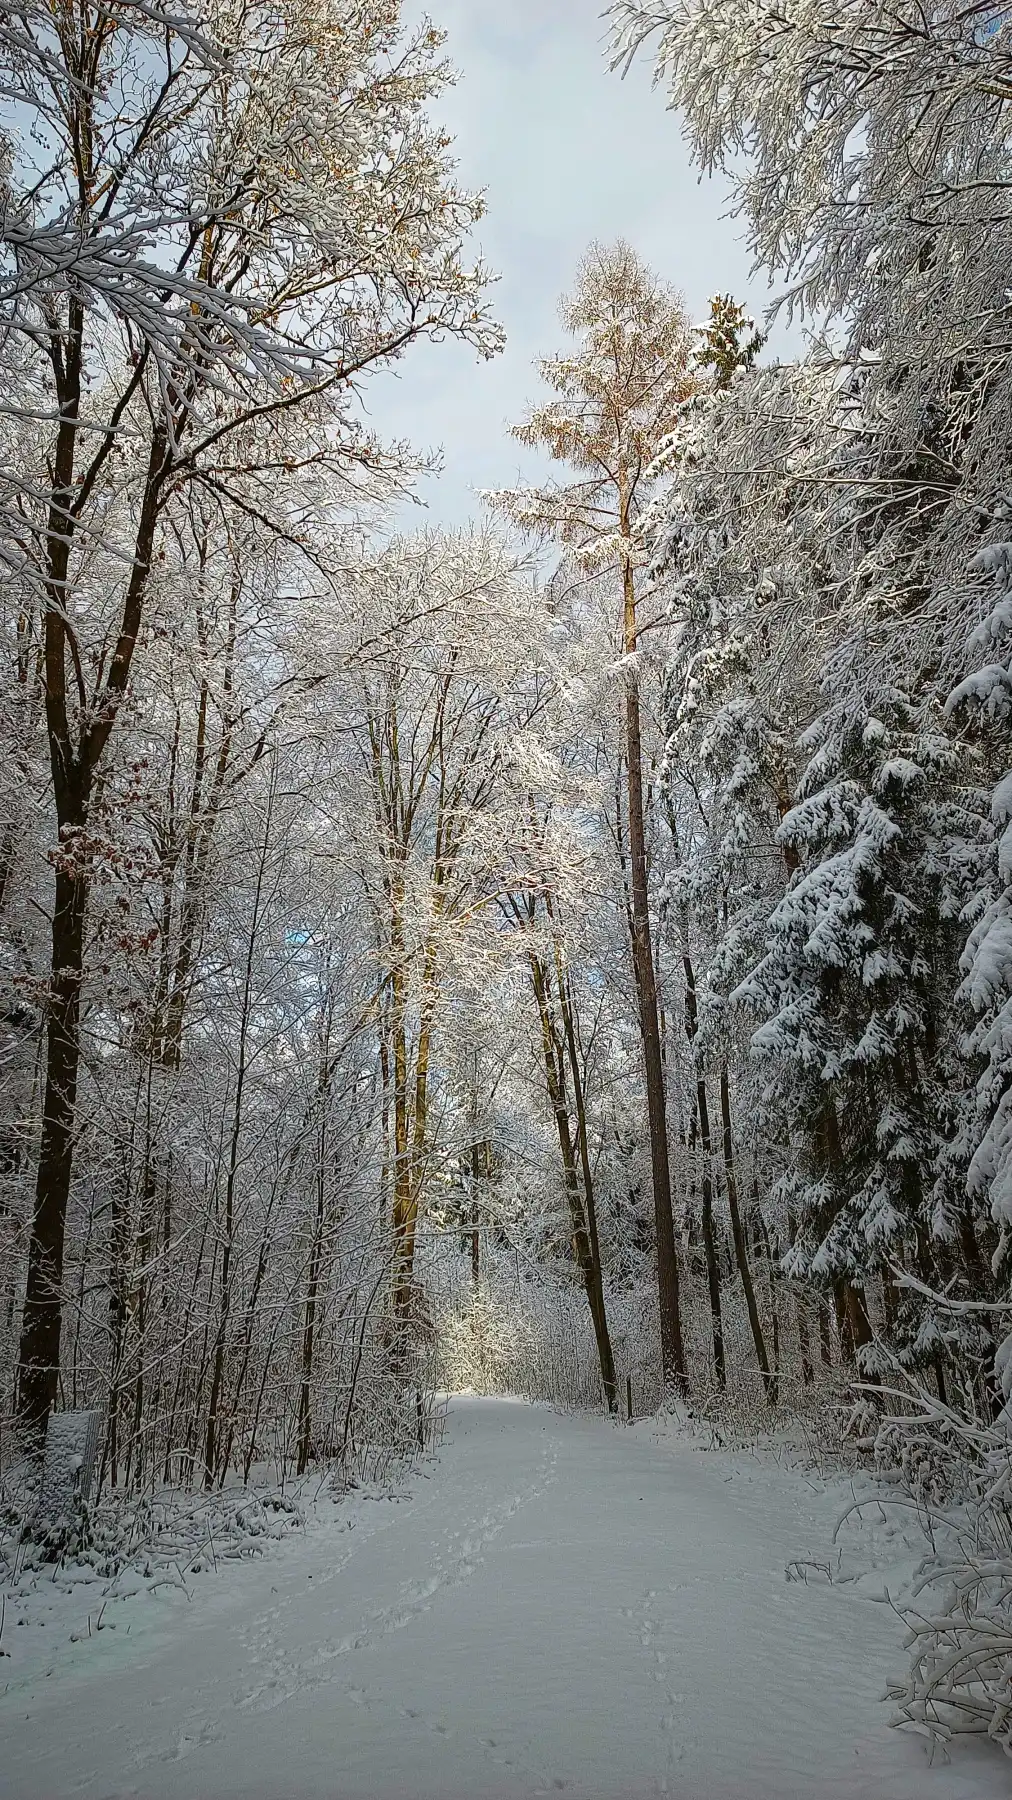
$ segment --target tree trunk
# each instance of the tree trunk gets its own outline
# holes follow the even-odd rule
[[[477,1140],[471,1146],[472,1212],[472,1227],[470,1243],[472,1291],[476,1296],[480,1283],[480,1217],[478,1207],[478,1187],[480,1168],[480,1152]]]
[[[326,1101],[325,1070],[320,1085],[324,1116],[321,1125],[321,1140],[318,1151],[317,1176],[317,1199],[305,1304],[297,1437],[297,1475],[302,1476],[308,1467],[312,1448],[312,1384],[316,1320],[322,1261],[326,1203],[325,1169],[326,1151]]]
[[[775,1398],[779,1396],[779,1385],[781,1365],[780,1340],[780,1314],[779,1299],[784,1286],[783,1272],[778,1258],[774,1256],[773,1247],[759,1200],[758,1182],[753,1177],[752,1186],[752,1203],[756,1242],[756,1256],[758,1261],[760,1252],[766,1263],[767,1279],[770,1307],[772,1368],[776,1392]],[[809,1350],[809,1384],[812,1378],[811,1355]]]
[[[595,1326],[602,1377],[609,1413],[618,1414],[618,1393],[610,1335],[607,1320],[596,1210],[595,1192],[588,1140],[584,1075],[578,1054],[571,993],[562,966],[558,944],[556,940],[556,971],[568,1058],[573,1083],[577,1122],[577,1136],[585,1196],[590,1259],[588,1289],[588,1298]]]
[[[699,1078],[697,1082],[696,1098],[702,1156],[701,1173],[701,1222],[706,1266],[714,1360],[714,1370],[717,1386],[721,1391],[727,1385],[721,1307],[720,1282],[713,1228],[713,1202],[712,1149],[706,1087],[704,1078]]]
[[[777,1382],[775,1370],[771,1368],[760,1319],[740,1211],[736,1176],[734,1166],[727,1063],[722,1063],[719,1081],[724,1165],[733,1241],[752,1335],[765,1394],[770,1404],[776,1404]]]
[[[820,1297],[817,1304],[821,1361],[824,1367],[831,1369],[833,1364],[831,1325],[829,1306],[825,1299]]]
[[[799,1338],[802,1381],[806,1387],[814,1383],[814,1368],[809,1319],[805,1298],[801,1293],[795,1293],[795,1307]]]
[[[712,1147],[706,1084],[701,1068],[697,1064],[695,1105],[702,1155],[700,1167],[701,1205],[701,1223],[707,1279],[715,1378],[718,1389],[723,1391],[726,1385],[726,1369],[721,1309],[720,1278],[713,1227],[713,1194]],[[693,1058],[698,1030],[698,1007],[694,968],[688,948],[688,918],[683,920],[684,939],[682,957],[685,986],[684,1012],[686,1035]]]
[[[68,839],[57,867],[48,1007],[45,1094],[19,1358],[18,1415],[34,1437],[42,1433],[56,1400],[59,1380],[65,1229],[72,1171],[73,1137],[80,1055],[79,1030],[85,923],[90,883],[86,871],[76,864],[77,846]]]
[[[860,1351],[873,1341],[874,1335],[867,1309],[864,1291],[845,1280],[845,1304],[850,1336],[854,1351],[854,1359],[865,1382],[876,1387],[881,1385],[878,1376],[867,1374],[860,1366]],[[940,1393],[944,1403],[944,1385],[940,1384]]]
[[[270,834],[276,790],[277,768],[273,765],[259,852],[250,925],[245,947],[242,996],[235,1085],[225,1187],[224,1227],[222,1235],[219,1292],[219,1313],[214,1343],[204,1449],[205,1485],[209,1490],[215,1481],[223,1420],[219,1418],[232,1309],[232,1261],[234,1253],[237,1179],[240,1167],[240,1146],[244,1123],[245,1090],[249,1068],[249,1035],[254,1003],[253,965],[261,930],[264,887],[270,849]],[[222,1465],[222,1480],[227,1469]]]
[[[391,1035],[393,1054],[394,1097],[393,1265],[392,1298],[399,1350],[403,1347],[412,1305],[415,1236],[417,1221],[417,1194],[412,1176],[408,1027],[407,958],[401,909],[404,901],[402,872],[398,869],[392,879],[390,934]]]
[[[102,688],[85,704],[83,676],[67,613],[75,485],[75,461],[84,354],[84,311],[79,301],[72,298],[62,366],[56,369],[61,418],[56,434],[48,531],[44,649],[45,704],[50,761],[60,842],[57,850],[48,1001],[46,1082],[17,1381],[19,1418],[38,1444],[58,1392],[65,1232],[73,1163],[73,1138],[80,1059],[79,1034],[85,927],[91,882],[90,853],[85,834],[95,779],[126,691],[141,625],[163,481],[168,465],[168,428],[161,422],[154,427],[121,619]],[[68,701],[68,651],[71,657],[82,704],[76,745]]]
[[[834,1282],[833,1297],[842,1362],[846,1365],[853,1366],[855,1359],[855,1348],[853,1334],[853,1325],[847,1302],[847,1284],[842,1278]]]
[[[574,1251],[583,1279],[596,1340],[605,1398],[610,1413],[617,1413],[618,1399],[613,1355],[607,1320],[599,1256],[595,1254],[581,1201],[576,1156],[565,1093],[565,1072],[562,1048],[558,1041],[549,998],[545,967],[533,953],[529,960],[541,1024],[544,1060],[549,1098],[555,1116],[563,1167],[564,1184],[571,1215]],[[589,1175],[589,1158],[584,1164],[585,1176]]]
[[[636,672],[628,672],[625,703],[632,951],[645,1073],[655,1218],[662,1375],[665,1391],[688,1392],[680,1312],[679,1273],[674,1227],[666,1121],[666,1102],[655,973],[650,930],[642,772],[642,740],[639,691]],[[627,557],[624,567],[624,645],[627,656],[634,656],[637,645],[635,588],[631,564]],[[623,502],[622,536],[630,538],[627,510]]]

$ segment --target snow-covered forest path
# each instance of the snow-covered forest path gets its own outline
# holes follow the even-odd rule
[[[1007,1791],[1008,1770],[998,1753],[974,1745],[930,1770],[920,1744],[889,1730],[880,1696],[887,1671],[901,1663],[900,1628],[890,1609],[844,1587],[785,1581],[786,1562],[826,1545],[825,1499],[795,1474],[653,1438],[649,1426],[628,1431],[600,1419],[560,1417],[518,1402],[455,1400],[445,1447],[399,1501],[359,1506],[354,1528],[315,1531],[264,1565],[234,1569],[156,1627],[104,1633],[73,1663],[0,1701],[0,1794],[13,1800],[150,1796],[152,1800],[478,1800],[563,1793],[605,1799],[666,1793],[684,1800],[983,1800]]]

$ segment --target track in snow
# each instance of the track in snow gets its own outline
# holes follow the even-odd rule
[[[798,1477],[650,1439],[595,1418],[565,1418],[512,1401],[455,1400],[446,1449],[400,1504],[377,1504],[357,1531],[320,1530],[262,1567],[229,1572],[215,1601],[173,1616],[171,1630],[89,1646],[90,1658],[0,1702],[0,1797],[9,1800],[425,1800],[519,1800],[567,1793],[571,1800],[635,1800],[664,1793],[678,1800],[997,1800],[1008,1793],[1008,1766],[994,1750],[961,1746],[950,1767],[928,1765],[920,1743],[889,1731],[880,1697],[887,1672],[901,1660],[900,1627],[890,1609],[841,1588],[785,1582],[785,1563],[825,1539],[825,1516],[813,1519],[810,1494]]]

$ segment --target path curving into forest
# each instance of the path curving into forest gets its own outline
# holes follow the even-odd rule
[[[899,1624],[889,1608],[845,1588],[785,1581],[785,1563],[826,1543],[825,1501],[798,1476],[593,1418],[563,1417],[518,1402],[460,1399],[452,1404],[446,1445],[400,1500],[360,1508],[354,1529],[316,1531],[262,1567],[233,1570],[166,1629],[104,1636],[87,1659],[0,1701],[0,1794],[7,1800],[126,1800],[517,1800],[555,1794],[598,1800],[669,1794],[680,1800],[991,1800],[1008,1792],[1008,1766],[996,1752],[968,1746],[947,1766],[928,1767],[921,1744],[889,1730],[880,1696],[887,1672],[902,1663]]]

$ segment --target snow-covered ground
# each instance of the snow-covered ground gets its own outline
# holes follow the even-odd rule
[[[1009,1794],[1009,1764],[988,1745],[958,1745],[951,1764],[929,1766],[920,1742],[889,1730],[881,1693],[889,1670],[902,1666],[901,1627],[882,1595],[882,1573],[858,1581],[786,1579],[787,1564],[837,1565],[828,1540],[839,1496],[768,1460],[705,1450],[645,1423],[630,1429],[591,1417],[564,1417],[520,1403],[460,1398],[452,1404],[447,1443],[395,1499],[359,1499],[257,1563],[207,1577],[186,1596],[166,1589],[119,1604],[115,1626],[71,1647],[54,1612],[48,1656],[13,1663],[0,1707],[0,1795],[7,1799],[288,1800],[487,1800],[561,1793],[603,1800],[668,1793],[682,1800],[996,1800]],[[880,1554],[883,1519],[866,1535],[869,1558]]]

